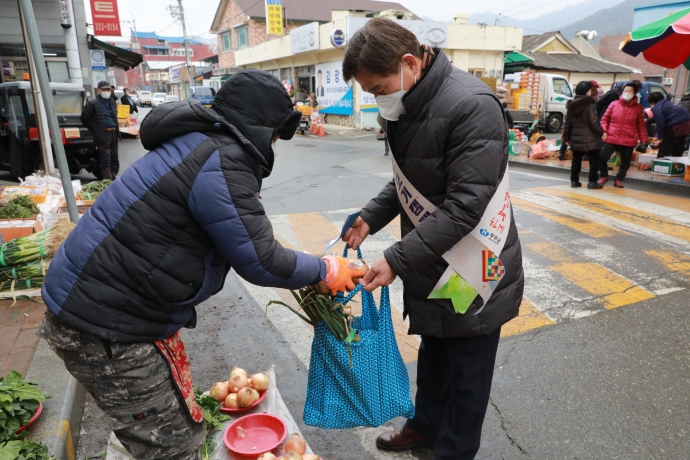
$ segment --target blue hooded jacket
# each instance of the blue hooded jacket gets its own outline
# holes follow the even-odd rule
[[[273,168],[272,138],[277,134],[286,140],[293,136],[300,116],[279,81],[266,72],[250,69],[235,74],[219,91],[212,109],[205,109],[196,99],[161,105],[150,112],[141,125],[142,144],[150,151],[126,170],[123,175],[102,193],[59,249],[53,260],[42,289],[43,298],[49,310],[60,322],[111,341],[128,342],[153,341],[171,336],[182,327],[194,327],[196,320],[195,306],[219,291],[229,270],[233,269],[246,280],[257,285],[296,289],[325,279],[325,263],[317,257],[284,248],[275,240],[271,225],[258,198],[262,180]]]

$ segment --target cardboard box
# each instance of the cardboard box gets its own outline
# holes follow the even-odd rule
[[[5,242],[23,236],[27,236],[43,230],[41,223],[35,218],[30,218],[26,219],[0,219],[0,221],[8,221],[19,220],[25,222],[26,225],[15,227],[0,227],[0,232]]]
[[[653,161],[657,158],[657,154],[648,154],[644,153],[646,154],[640,154],[638,157],[638,163],[641,164],[647,164],[651,165]]]
[[[685,165],[681,163],[678,163],[663,159],[655,159],[652,163],[652,173],[655,174],[667,176],[683,176],[685,173]]]

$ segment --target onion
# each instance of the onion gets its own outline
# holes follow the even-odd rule
[[[320,458],[318,455],[312,454],[304,454],[302,457],[303,460],[320,460]]]
[[[240,408],[245,408],[250,406],[260,397],[257,391],[249,387],[245,387],[240,390],[237,394],[237,403]]]
[[[228,395],[229,391],[228,390],[228,386],[227,382],[217,382],[211,387],[210,392],[210,396],[216,400],[220,402],[224,401]]]
[[[233,367],[230,374],[229,379],[230,380],[237,374],[241,374],[245,376],[246,377],[247,376],[247,372],[245,370],[238,367]]]
[[[247,387],[249,385],[249,381],[246,375],[239,374],[235,374],[228,382],[228,388],[230,393],[236,393],[243,388]]]
[[[297,432],[293,433],[285,444],[284,448],[286,452],[293,451],[301,455],[306,452],[306,442]]]
[[[271,453],[272,452],[267,452],[258,457],[257,460],[277,460],[276,456]]]
[[[289,451],[285,457],[283,457],[283,460],[303,460],[303,456],[293,451]]]
[[[237,401],[237,394],[235,393],[232,393],[228,394],[224,401],[224,407],[229,408],[237,408],[239,407]]]
[[[259,391],[267,390],[269,385],[269,380],[266,372],[260,372],[262,373],[253,374],[250,379],[250,383],[253,388]]]

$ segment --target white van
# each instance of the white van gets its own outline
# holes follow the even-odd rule
[[[153,102],[153,98],[152,93],[151,91],[140,91],[138,92],[139,100],[139,106],[141,107],[148,106],[152,106]]]
[[[566,103],[574,98],[574,91],[572,87],[565,76],[554,74],[542,74],[546,79],[547,84],[544,90],[544,106],[540,108],[540,123],[545,130],[550,133],[558,133],[562,128],[564,123],[566,112]],[[535,120],[530,110],[509,110],[515,124],[520,125],[530,124]]]

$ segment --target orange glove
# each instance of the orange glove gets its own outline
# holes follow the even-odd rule
[[[333,255],[328,255],[323,257],[329,264],[329,269],[326,278],[326,282],[319,283],[324,286],[334,295],[339,291],[352,290],[354,289],[359,278],[363,277],[366,273],[368,267],[362,261],[356,260],[349,261],[341,257],[337,257]]]

